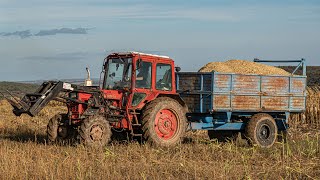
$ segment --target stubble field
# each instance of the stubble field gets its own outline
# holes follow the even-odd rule
[[[318,128],[313,128],[309,125],[302,125],[305,127],[291,129],[289,133],[289,140],[285,142],[280,142],[270,149],[261,149],[257,147],[249,147],[243,141],[229,142],[224,144],[208,140],[205,132],[188,132],[185,142],[173,148],[155,148],[148,145],[135,142],[114,142],[102,149],[89,149],[79,145],[48,145],[45,140],[46,126],[49,119],[56,113],[65,111],[64,107],[57,103],[52,103],[40,112],[39,117],[31,118],[27,116],[15,117],[11,112],[11,106],[4,99],[0,103],[0,179],[255,179],[259,178],[264,179],[320,179],[320,132]]]

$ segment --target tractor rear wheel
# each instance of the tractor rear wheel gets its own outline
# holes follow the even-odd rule
[[[185,133],[186,129],[187,122],[184,107],[176,101],[170,98],[166,97],[161,97],[147,104],[143,112],[142,119],[142,123],[143,137],[145,141],[151,144],[156,146],[160,146],[164,147],[173,146],[180,142]]]
[[[63,141],[68,139],[69,138],[71,133],[70,134],[71,129],[70,128],[65,122],[67,119],[68,118],[66,114],[56,114],[55,116],[50,119],[48,124],[47,127],[47,139],[49,143],[59,142],[63,142]]]
[[[110,142],[112,133],[111,130],[109,123],[103,116],[94,116],[88,118],[83,121],[79,129],[79,133],[81,144],[82,142],[85,146],[92,147],[103,147],[107,145]]]
[[[248,140],[249,144],[253,145],[257,145],[264,148],[269,148],[274,144],[277,139],[277,133],[278,131],[276,123],[272,116],[268,114],[264,113],[260,113],[252,116],[250,120],[248,122],[246,128],[246,137]]]

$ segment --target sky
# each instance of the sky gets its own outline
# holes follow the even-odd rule
[[[93,77],[99,77],[101,71],[103,60],[109,53],[120,51],[138,51],[170,56],[183,71],[196,71],[202,66],[209,62],[216,61],[224,61],[230,59],[297,59],[306,58],[308,65],[320,65],[320,0],[284,0],[280,1],[272,0],[267,1],[249,0],[236,1],[232,0],[199,0],[195,1],[175,0],[87,0],[52,1],[38,0],[0,0],[0,81],[22,81],[79,78],[86,78],[85,67],[89,67]]]

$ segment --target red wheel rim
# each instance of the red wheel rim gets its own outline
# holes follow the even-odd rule
[[[172,111],[168,109],[162,109],[157,113],[154,126],[155,126],[155,130],[158,137],[165,140],[171,139],[175,134],[178,128],[177,123],[178,125],[176,114]]]

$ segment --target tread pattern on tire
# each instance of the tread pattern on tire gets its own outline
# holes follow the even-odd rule
[[[277,139],[277,126],[272,116],[268,114],[264,113],[260,113],[253,115],[247,124],[245,131],[245,135],[248,140],[248,142],[251,146],[252,145],[256,144],[260,146],[262,145],[258,144],[257,143],[256,136],[256,128],[260,120],[261,119],[265,117],[266,117],[272,121],[275,127],[275,137],[271,145],[266,146],[266,148],[268,148],[272,146],[275,142]]]
[[[167,97],[160,97],[147,104],[144,110],[143,111],[141,120],[142,122],[142,128],[144,141],[156,146],[161,146],[166,147],[175,145],[180,142],[185,133],[187,125],[187,122],[185,114],[184,109],[177,101],[171,98]],[[178,123],[178,128],[177,133],[172,139],[166,140],[165,141],[158,138],[155,131],[154,132],[153,128],[155,117],[157,113],[156,109],[160,106],[164,106],[164,102],[169,107],[176,108],[174,109],[173,109],[177,115]]]
[[[80,142],[89,147],[102,147],[108,144],[111,140],[111,136],[112,134],[110,126],[108,121],[102,116],[92,116],[94,117],[90,117],[84,120],[83,121],[80,126],[79,131]],[[102,142],[95,142],[91,140],[90,135],[90,127],[91,127],[96,123],[103,125],[105,129],[104,135]]]
[[[56,115],[52,117],[49,121],[48,125],[47,126],[47,139],[49,143],[53,143],[57,141],[58,139],[58,129],[60,122],[64,117],[65,116],[67,115],[64,114],[56,114]]]

